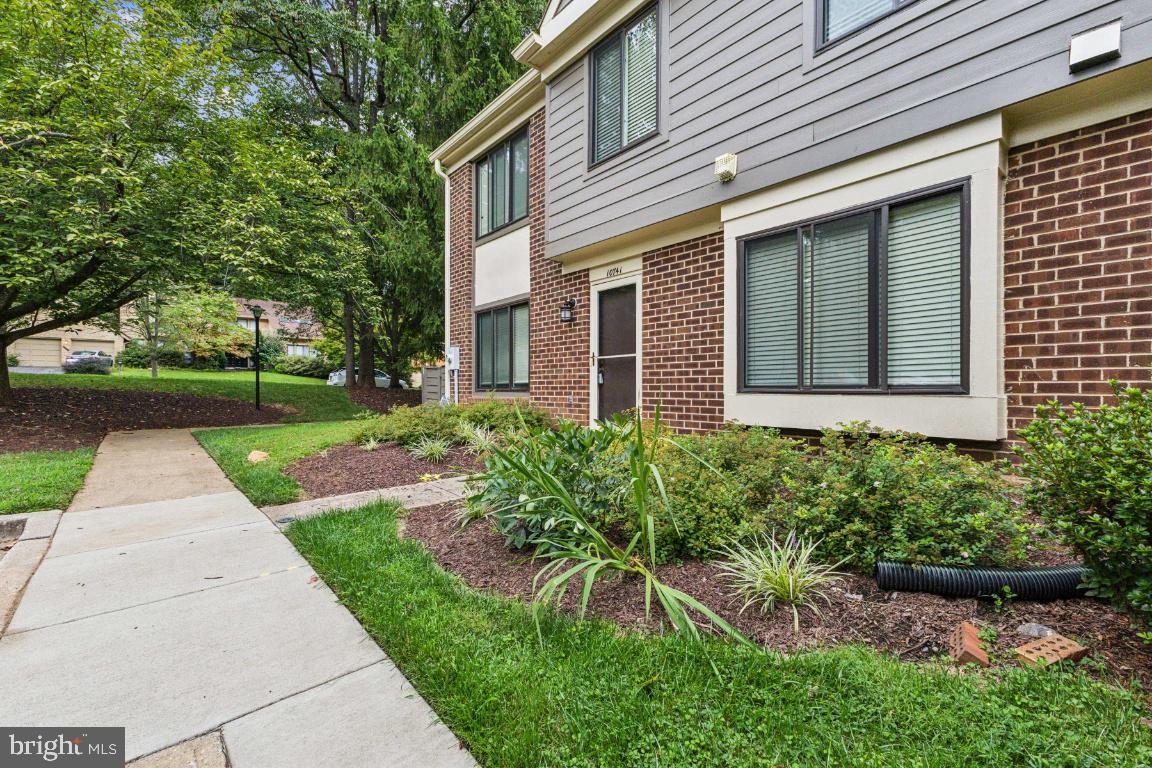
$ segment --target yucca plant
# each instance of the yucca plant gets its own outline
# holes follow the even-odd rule
[[[820,563],[814,556],[820,541],[808,541],[791,531],[782,544],[773,536],[757,538],[749,545],[736,543],[717,550],[717,554],[727,559],[717,564],[723,575],[733,585],[738,596],[745,600],[741,612],[754,605],[759,605],[762,613],[774,610],[778,603],[788,604],[792,611],[794,632],[799,633],[799,607],[806,607],[819,615],[818,600],[831,603],[824,588],[846,575],[834,570],[845,562],[842,560],[831,566]]]
[[[448,452],[450,445],[448,441],[441,438],[423,437],[418,440],[409,448],[409,452],[416,457],[435,463],[439,463],[444,460]]]
[[[618,429],[628,461],[631,495],[637,521],[636,532],[625,546],[618,545],[591,524],[568,488],[543,466],[526,462],[521,454],[499,448],[493,450],[505,466],[524,480],[526,486],[544,490],[537,498],[520,500],[519,506],[550,500],[554,518],[537,541],[536,556],[550,560],[534,577],[534,614],[539,632],[540,610],[546,605],[559,603],[573,581],[582,580],[578,612],[582,618],[586,613],[593,585],[598,578],[609,573],[630,574],[644,579],[646,617],[650,617],[654,595],[674,629],[694,639],[701,638],[700,629],[690,612],[696,612],[733,639],[751,647],[751,642],[726,621],[694,597],[660,581],[655,572],[657,545],[654,512],[658,500],[663,509],[672,511],[659,469],[654,461],[658,443],[665,441],[679,445],[660,434],[660,413],[657,407],[652,434],[648,437],[638,412],[629,428],[621,429],[622,424],[606,425],[608,429]],[[563,535],[552,536],[548,531],[561,531]],[[711,469],[701,458],[702,466]]]

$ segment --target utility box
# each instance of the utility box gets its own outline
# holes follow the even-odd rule
[[[436,404],[440,402],[444,394],[444,367],[439,366],[435,367],[423,367],[421,371],[422,375],[421,404]]]
[[[448,347],[446,361],[446,368],[450,371],[457,371],[460,367],[460,347]]]

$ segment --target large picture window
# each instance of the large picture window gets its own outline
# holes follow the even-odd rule
[[[487,156],[475,164],[476,176],[476,205],[477,237],[482,237],[526,217],[528,212],[528,134],[525,128],[493,149]]]
[[[854,32],[895,11],[916,2],[916,0],[816,0],[818,9],[819,35],[819,44],[825,45]]]
[[[967,256],[967,188],[955,188],[914,197],[896,199],[845,215],[805,223],[743,242],[740,258],[741,356],[741,389],[748,391],[904,391],[957,393],[966,390],[965,351]]]
[[[526,303],[479,312],[476,316],[476,384],[478,389],[491,390],[524,390],[528,388],[529,366],[528,360],[529,340],[529,311]]]
[[[658,42],[656,9],[652,8],[614,33],[591,53],[592,102],[591,161],[595,163],[610,157],[630,145],[656,133],[658,105]]]

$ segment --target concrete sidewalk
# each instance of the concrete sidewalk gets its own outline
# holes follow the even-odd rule
[[[125,726],[129,760],[148,755],[138,765],[224,768],[226,757],[232,768],[355,768],[359,766],[474,766],[475,762],[269,519],[236,490],[185,429],[111,434],[101,446],[84,488],[67,511],[0,644],[0,668],[6,671],[0,691],[0,721],[10,726]]]

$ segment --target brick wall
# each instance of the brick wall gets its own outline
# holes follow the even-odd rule
[[[459,347],[461,356],[460,369],[458,374],[460,403],[470,402],[473,389],[473,284],[474,245],[472,164],[466,164],[450,176],[450,296],[449,345]],[[445,382],[450,394],[452,381],[450,372]]]
[[[642,372],[642,400],[645,414],[650,416],[659,402],[662,417],[669,426],[679,431],[701,431],[719,428],[723,421],[723,355],[724,333],[723,272],[724,250],[722,235],[716,233],[643,254],[642,317],[643,359]]]
[[[1035,406],[1051,399],[1099,406],[1109,393],[1109,378],[1129,384],[1149,384],[1152,359],[1152,111],[1147,111],[1010,149],[1005,194],[1005,376],[1008,401],[1009,444],[1016,442],[1016,432],[1031,419]]]
[[[557,416],[584,423],[589,419],[589,359],[590,301],[588,274],[585,270],[563,276],[561,266],[545,256],[545,114],[542,109],[531,118],[529,130],[529,213],[531,224],[530,257],[530,395],[532,402],[542,406]],[[560,304],[574,298],[576,305],[573,322],[561,323],[559,319]]]

